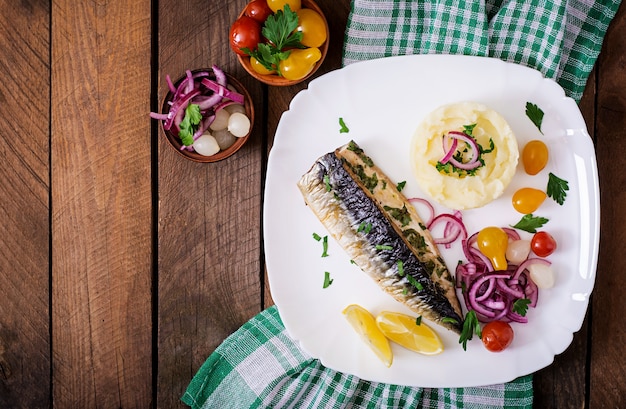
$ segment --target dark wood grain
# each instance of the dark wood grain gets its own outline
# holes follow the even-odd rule
[[[151,223],[151,184],[150,123],[145,119],[150,107],[150,1],[127,2],[55,2],[52,11],[52,109],[51,136],[52,262],[52,314],[53,398],[55,407],[108,408],[149,407],[152,398],[151,323]]]
[[[159,99],[165,95],[166,87],[164,80],[166,73],[176,77],[184,74],[185,70],[217,65],[239,79],[252,95],[258,119],[248,142],[237,154],[225,160],[209,164],[199,164],[183,159],[159,138],[158,166],[159,203],[158,238],[159,242],[158,265],[158,352],[157,408],[173,408],[181,406],[180,399],[191,378],[211,352],[229,335],[262,308],[261,222],[262,178],[265,140],[263,87],[240,67],[227,42],[229,27],[245,5],[245,1],[219,2],[193,1],[161,1],[159,8],[159,49]]]
[[[589,408],[626,408],[626,348],[623,341],[626,337],[626,330],[620,321],[626,314],[626,302],[624,302],[623,281],[626,269],[626,253],[623,246],[626,241],[626,146],[626,71],[626,5],[622,3],[617,17],[607,34],[606,39],[597,67],[600,74],[598,79],[596,128],[598,165],[601,197],[601,240],[597,278],[591,308],[591,349],[589,375]]]
[[[49,46],[49,3],[44,1],[23,2],[19,4],[8,1],[0,1],[0,7],[11,12],[0,14],[0,104],[3,119],[0,123],[0,352],[0,408],[38,408],[47,407],[50,391],[49,281],[49,151],[48,124],[50,119]]]

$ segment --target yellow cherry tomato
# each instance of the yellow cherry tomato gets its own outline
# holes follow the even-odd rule
[[[548,161],[548,149],[545,143],[539,140],[532,140],[525,145],[522,154],[522,160],[525,171],[530,175],[535,175],[541,171],[546,165]]]
[[[494,269],[498,271],[507,269],[508,265],[505,255],[508,245],[508,234],[501,228],[491,226],[493,227],[486,227],[479,232],[477,238],[477,245],[482,254],[489,258]]]
[[[266,75],[273,74],[276,72],[272,70],[269,70],[263,65],[255,58],[254,57],[250,57],[250,63],[253,70],[258,73],[262,75]]]
[[[291,50],[289,55],[286,59],[281,61],[279,65],[279,71],[283,77],[289,80],[298,80],[307,76],[313,69],[315,65],[321,58],[321,53],[319,49],[315,47],[303,49],[295,49]]]
[[[327,37],[326,32],[326,26],[323,17],[312,9],[304,8],[297,11],[299,24],[296,30],[303,33],[301,43],[307,47],[320,47],[325,42]]]
[[[512,200],[512,204],[515,209],[519,212],[523,214],[528,214],[532,213],[539,208],[539,206],[543,203],[547,196],[545,192],[538,189],[525,187],[520,189],[513,194]]]
[[[287,3],[292,11],[297,11],[301,9],[301,0],[267,0],[267,3],[270,9],[275,13],[279,10],[283,10],[285,5]]]

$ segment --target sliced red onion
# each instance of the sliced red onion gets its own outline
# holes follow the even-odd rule
[[[185,91],[185,93],[187,93],[191,92],[194,88],[193,74],[192,74],[191,70],[186,70],[187,81],[187,85]]]
[[[181,99],[174,101],[174,103],[169,110],[168,117],[165,121],[163,126],[165,130],[169,130],[173,124],[176,120],[176,117],[180,117],[181,121],[184,115],[184,111],[192,98],[199,94],[201,92],[198,90],[194,90],[188,94],[184,95]],[[176,124],[178,126],[180,122]]]
[[[444,164],[445,164],[451,159],[457,148],[458,144],[458,139],[456,139],[450,138],[447,134],[443,139],[443,144],[444,156],[441,160],[440,162]],[[450,144],[450,139],[452,139],[452,141]]]
[[[518,284],[511,284],[510,279],[508,282],[504,279],[498,279],[496,282],[498,289],[518,299],[524,298],[525,294]]]
[[[205,111],[211,108],[213,108],[222,101],[223,97],[216,93],[211,94],[213,95],[207,96],[203,96],[200,98],[196,97],[193,102],[198,104],[201,111]]]
[[[200,82],[210,90],[226,98],[228,98],[238,103],[242,104],[244,103],[244,99],[243,95],[236,92],[230,90],[224,86],[216,82],[206,78],[205,78]]]
[[[225,74],[218,66],[214,65],[213,64],[212,69],[216,79],[216,82],[220,85],[224,87],[228,86],[227,85],[227,78]]]
[[[504,278],[509,277],[505,274],[493,273],[487,273],[482,275],[473,282],[468,290],[467,295],[467,299],[472,309],[484,316],[488,318],[493,318],[496,314],[493,309],[487,307],[482,303],[477,301],[477,293],[483,283],[489,280],[494,280],[498,278]]]
[[[428,200],[420,198],[412,198],[408,199],[410,203],[418,203],[422,204],[426,206],[429,212],[429,216],[427,220],[423,220],[423,221],[426,226],[430,225],[435,215],[435,211],[433,206]]]
[[[461,236],[463,241],[467,236],[467,232],[463,223],[461,219],[454,215],[445,213],[439,215],[435,217],[427,227],[428,229],[432,231],[433,227],[440,222],[444,221],[448,223],[444,229],[444,237],[434,239],[435,243],[440,244],[449,244],[455,241]],[[447,227],[451,224],[451,227]]]
[[[169,77],[169,73],[167,76],[166,74],[166,82],[171,93],[175,93],[176,92],[176,88],[173,83],[170,76]]]
[[[523,271],[527,269],[530,265],[535,263],[542,264],[549,266],[552,264],[549,260],[541,258],[529,258],[520,264],[515,272],[513,276],[513,279],[517,279],[521,274]]]
[[[478,160],[480,152],[480,148],[475,140],[465,133],[457,131],[450,131],[444,138],[444,150],[445,154],[441,161],[444,164],[449,162],[459,169],[468,170],[472,170],[482,165]],[[470,146],[472,155],[469,161],[465,163],[456,160],[453,155],[457,148],[457,139],[466,143]],[[446,137],[451,139],[454,141],[450,147],[451,148],[446,150],[447,141],[446,143]]]
[[[522,238],[521,237],[518,232],[514,229],[509,227],[502,227],[502,230],[506,232],[509,237],[509,239],[514,240],[519,240]]]
[[[168,116],[168,114],[163,114],[154,112],[150,112],[150,117],[154,119],[161,120],[167,120]]]

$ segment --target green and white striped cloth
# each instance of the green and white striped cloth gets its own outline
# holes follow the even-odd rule
[[[344,65],[358,61],[397,55],[434,53],[490,56],[536,68],[549,78],[555,79],[573,99],[579,101],[589,75],[598,56],[605,33],[619,6],[620,1],[564,0],[549,1],[533,0],[440,1],[374,0],[353,0],[346,31],[344,50]],[[531,408],[533,399],[532,375],[524,376],[508,383],[474,388],[415,388],[364,381],[352,375],[337,372],[322,366],[319,361],[307,355],[287,333],[275,307],[271,307],[254,317],[228,338],[211,354],[188,386],[182,401],[194,409],[263,408],[481,408]]]
[[[620,4],[621,0],[496,0],[476,1],[462,0],[418,1],[396,0],[353,0],[347,28],[344,49],[344,65],[359,61],[390,56],[413,54],[456,54],[494,57],[500,59],[521,64],[541,71],[545,77],[556,80],[566,91],[568,95],[577,101],[581,98],[586,82],[599,54],[606,31]]]
[[[203,365],[188,387],[181,400],[194,409],[293,408],[319,409],[324,408],[479,408],[532,408],[532,377],[526,376],[509,383],[476,388],[417,388],[364,381],[352,375],[336,372],[321,365],[319,361],[310,357],[290,338],[283,325],[276,307],[271,307],[251,319],[221,344]]]

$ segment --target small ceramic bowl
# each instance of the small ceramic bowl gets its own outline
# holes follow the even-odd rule
[[[274,86],[290,86],[305,81],[317,71],[323,62],[327,54],[329,45],[329,28],[328,23],[324,14],[318,5],[312,0],[301,0],[302,8],[308,8],[317,12],[323,18],[326,31],[326,41],[319,47],[321,54],[321,58],[316,64],[312,71],[303,78],[296,80],[289,80],[281,76],[274,74],[265,75],[257,73],[252,67],[250,63],[250,58],[246,56],[237,55],[238,61],[249,74],[256,79],[266,84]],[[238,16],[240,17],[244,15],[245,7]]]
[[[246,136],[236,138],[234,143],[228,148],[210,156],[205,156],[193,151],[180,148],[183,146],[177,132],[173,127],[169,130],[163,129],[163,121],[161,121],[161,127],[170,146],[179,154],[185,158],[196,162],[209,163],[220,161],[233,155],[245,144],[251,135],[254,123],[254,108],[250,94],[244,86],[235,78],[229,74],[225,73],[228,86],[244,96],[244,106],[246,114],[250,121],[250,130]],[[169,104],[173,97],[173,93],[169,90],[163,101],[161,111],[163,113],[169,112],[170,105]],[[198,69],[192,71],[192,73],[205,72],[213,73],[212,69]],[[176,87],[187,77],[184,75],[173,84]]]

